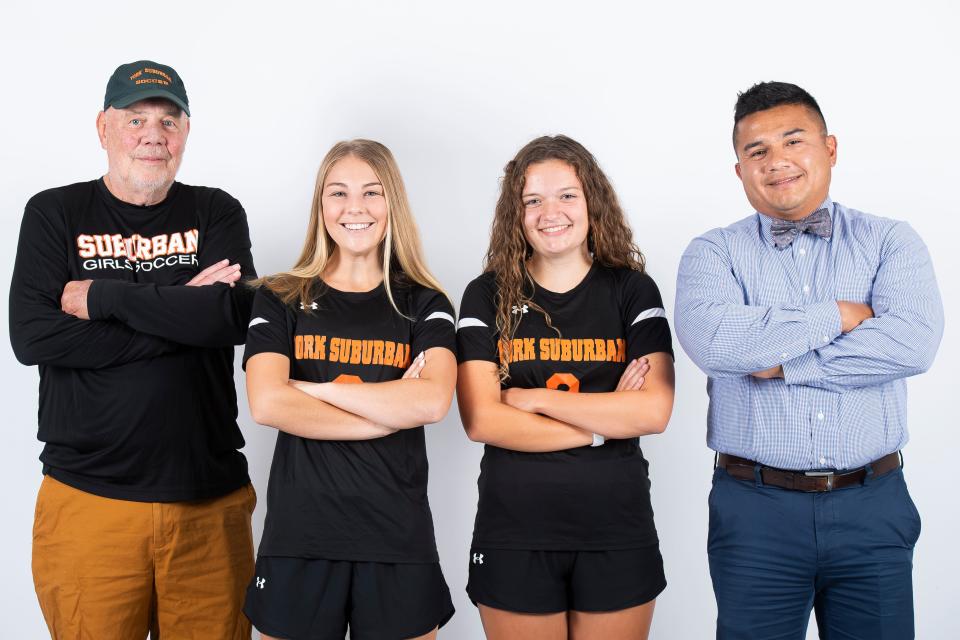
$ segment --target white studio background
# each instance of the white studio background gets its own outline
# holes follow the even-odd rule
[[[846,205],[911,222],[930,247],[946,307],[947,330],[934,368],[910,383],[911,444],[906,449],[906,474],[925,524],[915,556],[915,604],[919,639],[960,638],[960,620],[955,613],[958,460],[960,439],[955,408],[958,298],[958,210],[955,196],[960,129],[957,125],[958,10],[955,3],[769,2],[620,4],[609,2],[369,2],[171,4],[24,2],[5,5],[0,33],[3,143],[0,147],[0,203],[2,210],[0,280],[8,287],[24,203],[41,189],[98,177],[107,165],[93,128],[108,76],[118,64],[147,57],[174,66],[186,80],[194,121],[180,180],[223,188],[241,201],[248,213],[256,265],[262,275],[289,267],[301,247],[317,165],[333,141],[359,136],[381,140],[394,151],[405,177],[431,266],[455,301],[480,270],[502,167],[528,139],[546,133],[568,133],[594,152],[617,189],[672,317],[677,260],[692,237],[751,213],[734,170],[730,134],[736,93],[761,80],[786,80],[804,86],[818,99],[840,147],[831,195]],[[677,345],[677,404],[669,430],[642,443],[651,462],[654,503],[669,583],[657,606],[652,636],[657,640],[697,640],[713,637],[715,609],[706,560],[707,507],[712,457],[705,445],[706,379]],[[3,500],[0,545],[4,550],[0,600],[5,637],[46,638],[30,575],[31,523],[40,470],[36,437],[37,372],[16,362],[6,339],[0,341],[0,374],[5,412],[0,471]],[[466,440],[455,406],[443,422],[427,429],[431,468],[430,491],[442,564],[459,610],[440,637],[467,640],[483,638],[478,615],[464,594],[481,446]],[[253,481],[261,497],[254,524],[259,539],[275,432],[250,421],[239,369],[240,417]]]

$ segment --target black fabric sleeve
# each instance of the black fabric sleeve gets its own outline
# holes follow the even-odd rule
[[[499,364],[498,344],[498,335],[495,319],[496,308],[495,279],[492,274],[487,273],[477,278],[468,284],[461,301],[460,316],[457,326],[457,351],[458,363],[474,360],[482,360]]]
[[[661,296],[658,287],[649,275],[634,271],[625,271],[622,278],[620,288],[621,309],[627,345],[627,359],[631,360],[654,352],[666,352],[673,357],[672,338]]]
[[[413,313],[414,321],[412,335],[411,353],[413,357],[434,347],[444,347],[456,355],[456,337],[454,309],[446,296],[435,290],[419,286],[413,292]]]
[[[9,316],[11,344],[18,360],[25,365],[48,365],[61,367],[99,369],[163,355],[177,350],[180,346],[162,338],[144,334],[120,323],[100,320],[83,320],[62,311],[60,301],[64,286],[70,279],[65,222],[61,207],[52,197],[40,194],[28,202],[22,222],[9,299]]]
[[[254,355],[266,352],[277,353],[293,360],[292,346],[293,326],[291,319],[291,309],[265,287],[260,287],[255,293],[242,363],[245,371],[247,360]]]
[[[197,287],[180,285],[159,285],[148,283],[134,283],[116,280],[95,280],[88,294],[88,307],[91,318],[117,320],[138,331],[162,337],[186,345],[204,347],[226,347],[244,343],[252,304],[253,291],[239,282],[234,288],[222,283]],[[241,265],[242,282],[256,278],[245,211],[238,201],[222,191],[211,189],[208,197],[201,196],[197,206],[211,206],[210,223],[201,238],[198,254],[199,271],[223,259]]]

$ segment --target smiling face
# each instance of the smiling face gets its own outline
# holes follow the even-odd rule
[[[107,152],[109,167],[107,177],[111,191],[121,199],[141,204],[156,194],[164,195],[173,182],[180,164],[189,130],[189,118],[170,101],[150,98],[121,109],[111,107],[99,114],[97,121],[98,132],[102,146]]]
[[[738,157],[736,171],[742,182],[748,200],[758,212],[774,217],[790,220],[800,219],[815,211],[828,195],[831,178],[831,169],[836,163],[836,138],[825,134],[823,122],[812,110],[802,105],[782,105],[746,116],[737,124],[735,141]]]
[[[530,165],[525,172],[522,199],[524,206],[523,228],[525,236],[536,255],[549,258],[561,257],[577,252],[586,254],[589,224],[587,203],[581,183],[573,167],[564,161],[552,159]]]
[[[325,178],[321,200],[322,213],[324,226],[340,251],[356,255],[365,255],[378,249],[385,236],[388,218],[388,208],[383,185],[369,164],[354,156],[347,156],[333,164]]]

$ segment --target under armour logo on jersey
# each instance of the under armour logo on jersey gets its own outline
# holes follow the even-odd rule
[[[517,314],[518,312],[522,314],[527,314],[529,307],[525,303],[521,308],[516,305],[512,306],[512,314]]]
[[[318,308],[318,303],[314,302],[309,303],[309,308],[312,310],[317,310]],[[301,301],[300,306],[300,310],[304,310],[307,308]]]
[[[266,582],[265,578],[256,577],[256,587],[260,589],[264,589],[265,583]]]
[[[472,556],[472,560],[473,564],[483,564],[483,560],[484,554],[480,553],[474,553]]]

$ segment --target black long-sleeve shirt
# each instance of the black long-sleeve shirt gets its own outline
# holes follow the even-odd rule
[[[244,343],[253,295],[247,287],[218,284],[199,287],[184,286],[197,272],[225,258],[240,265],[244,280],[255,277],[245,213],[238,201],[221,190],[174,183],[163,203],[141,207],[115,199],[101,179],[40,192],[28,202],[23,219],[10,294],[10,333],[14,353],[23,364],[40,366],[39,439],[45,443],[41,458],[44,473],[76,488],[106,497],[143,501],[177,501],[222,495],[248,482],[246,462],[239,450],[244,443],[237,425],[236,393],[233,382],[233,345]],[[87,299],[90,320],[82,320],[61,311],[60,297],[67,281],[93,279]]]

